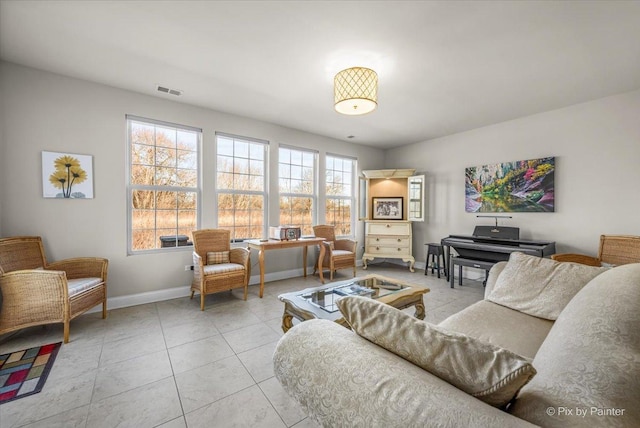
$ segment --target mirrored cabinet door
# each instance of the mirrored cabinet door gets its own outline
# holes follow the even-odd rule
[[[368,220],[368,204],[369,206],[368,199],[369,201],[368,188],[369,186],[368,179],[364,177],[359,177],[358,215],[359,220]]]
[[[425,215],[424,216],[425,182],[425,175],[419,175],[417,176],[412,176],[408,178],[408,221],[424,221]]]

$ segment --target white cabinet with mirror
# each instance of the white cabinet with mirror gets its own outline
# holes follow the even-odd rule
[[[408,263],[410,271],[414,272],[413,266],[415,262],[412,252],[412,221],[424,221],[425,216],[424,210],[425,175],[415,175],[415,169],[385,169],[383,170],[364,170],[360,182],[359,219],[365,221],[365,248],[363,256],[363,268],[367,269],[367,262],[376,258],[396,258]]]

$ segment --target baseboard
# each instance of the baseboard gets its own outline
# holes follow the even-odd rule
[[[178,298],[185,297],[190,295],[190,285],[172,288],[127,295],[125,296],[109,297],[107,301],[107,309],[109,310],[122,308],[163,301]],[[102,306],[99,305],[86,312],[89,313],[97,312],[102,310]]]
[[[107,303],[108,310],[116,309],[169,300],[189,296],[190,294],[190,285],[177,287],[147,292],[114,297],[109,297]],[[301,268],[291,270],[269,273],[265,274],[265,283],[280,280],[304,276],[304,270]],[[249,285],[258,285],[260,281],[259,273],[250,277]],[[99,305],[86,312],[91,313],[102,311],[102,306]],[[313,265],[307,268],[307,275],[312,275],[313,271]],[[361,261],[357,264],[361,265]]]
[[[108,298],[107,308],[111,310],[174,299],[190,296],[190,285],[171,288],[128,295]],[[265,282],[270,282],[303,276],[303,269],[295,269],[293,270],[282,271],[265,274]],[[463,269],[463,276],[466,278],[476,280],[484,278],[484,276],[476,272]],[[249,285],[258,285],[260,280],[259,274],[250,276]],[[94,313],[103,310],[100,304],[85,313]],[[426,264],[421,262],[416,262],[413,267],[424,270]],[[403,266],[407,265],[403,262],[399,262],[393,259],[387,262]],[[313,271],[313,266],[307,267],[307,274],[311,275]],[[362,261],[358,260],[356,265],[362,267]]]
[[[476,269],[469,269],[463,267],[463,278],[476,281],[480,280],[484,280],[485,276],[484,271]],[[388,263],[406,267],[407,263],[402,261],[398,259],[389,259],[384,261]],[[424,270],[426,266],[425,262],[416,261],[414,265],[414,269]],[[456,279],[457,277],[457,271],[456,269]],[[373,262],[368,264],[373,265]]]
[[[408,262],[405,262],[400,259],[393,258],[387,259],[382,257],[377,260],[383,260],[384,263],[395,264],[402,267],[408,268],[409,265]],[[417,261],[415,262],[414,263],[414,269],[420,269],[424,270],[426,264],[423,262]],[[368,265],[372,266],[376,265],[375,260],[375,258],[373,262],[369,261]],[[360,263],[359,266],[362,266],[362,263],[360,259]]]
[[[302,268],[290,270],[274,272],[270,273],[266,273],[264,279],[265,283],[280,280],[303,276],[304,272]],[[249,281],[249,285],[258,285],[260,282],[260,277],[259,273],[251,276]],[[313,267],[307,267],[307,275],[311,275],[313,272]],[[252,269],[252,272],[259,271],[258,269]]]
[[[304,272],[302,268],[290,270],[268,273],[265,274],[265,283],[280,280],[292,278],[299,277],[303,276]],[[251,276],[249,281],[249,285],[255,285],[259,284],[260,276],[259,278],[259,273]],[[314,266],[307,266],[307,275],[312,275],[314,271]],[[356,266],[362,266],[362,259],[356,261]],[[252,268],[252,273],[259,272],[259,270]]]

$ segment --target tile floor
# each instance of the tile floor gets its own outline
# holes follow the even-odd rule
[[[205,312],[199,311],[199,298],[184,298],[109,311],[108,319],[102,320],[99,313],[84,315],[71,322],[71,342],[62,346],[46,384],[41,392],[0,406],[0,424],[1,428],[20,427],[88,427],[161,427],[165,428],[196,427],[317,427],[284,391],[273,374],[271,357],[276,344],[282,335],[281,320],[283,305],[276,297],[282,293],[320,285],[318,277],[310,276],[266,283],[264,299],[258,298],[258,286],[250,286],[249,299],[243,302],[241,289],[207,296]],[[358,271],[358,275],[377,273],[428,286],[432,291],[425,296],[426,320],[436,323],[483,298],[482,282],[465,280],[465,285],[451,289],[446,281],[418,270],[414,274],[400,266],[384,263]],[[0,354],[38,345],[60,341],[63,337],[61,324],[24,330],[0,341]],[[349,279],[348,270],[338,272],[333,281]]]

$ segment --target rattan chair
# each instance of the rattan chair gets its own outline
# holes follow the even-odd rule
[[[248,283],[250,275],[250,251],[246,248],[230,248],[230,231],[222,229],[205,229],[193,231],[194,253],[193,251],[194,274],[191,289],[191,299],[197,291],[201,298],[201,310],[204,310],[205,295],[238,288],[244,288],[244,301],[248,297]]]
[[[322,243],[325,247],[325,257],[321,264],[317,262],[314,268],[314,275],[320,265],[322,269],[328,268],[330,271],[330,280],[333,280],[334,272],[340,269],[352,268],[354,277],[356,276],[356,250],[357,242],[351,239],[336,239],[335,232],[335,227],[332,225],[318,225],[313,227],[314,233],[316,237],[324,238],[326,240]]]
[[[620,235],[601,235],[598,256],[594,257],[586,255],[568,253],[551,255],[552,259],[563,262],[574,262],[593,266],[612,265],[620,265],[632,263],[640,263],[640,236]]]
[[[75,258],[47,263],[41,237],[26,237],[0,238],[0,290],[2,294],[2,305],[0,309],[0,335],[32,326],[54,323],[64,323],[64,344],[69,342],[70,321],[95,306],[102,303],[102,317],[107,318],[107,276],[108,260],[103,258],[87,257]]]

